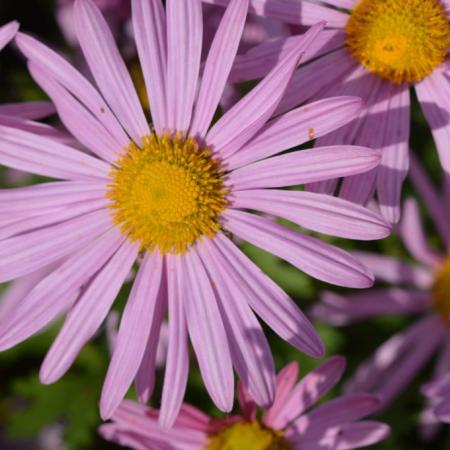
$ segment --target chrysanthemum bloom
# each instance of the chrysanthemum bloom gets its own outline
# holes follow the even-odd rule
[[[434,355],[438,355],[433,375],[434,379],[450,371],[450,329],[449,325],[450,307],[450,230],[449,226],[450,206],[450,194],[448,190],[443,189],[443,195],[438,193],[415,158],[412,158],[411,173],[413,181],[429,209],[437,229],[445,245],[440,253],[428,247],[426,232],[422,227],[419,209],[416,201],[411,198],[406,201],[400,229],[403,242],[416,263],[412,264],[388,256],[366,253],[357,253],[358,257],[374,272],[377,280],[381,282],[392,284],[390,288],[377,288],[362,294],[343,296],[328,292],[323,295],[322,302],[313,308],[313,315],[318,319],[338,326],[360,321],[373,317],[389,314],[411,315],[419,314],[420,318],[405,330],[395,335],[382,345],[368,361],[362,365],[348,385],[348,391],[365,391],[377,394],[382,400],[384,408],[398,396],[430,361]]]
[[[422,392],[428,399],[429,403],[433,406],[432,413],[439,421],[450,424],[450,372],[448,372],[436,380],[423,386]]]
[[[450,84],[446,73],[450,46],[449,0],[324,0],[329,6],[298,0],[250,0],[250,11],[292,23],[314,24],[319,20],[325,20],[330,28],[319,37],[309,58],[315,60],[297,71],[276,111],[281,113],[305,101],[337,95],[358,95],[367,103],[358,120],[318,141],[318,145],[345,144],[365,145],[382,150],[382,162],[379,168],[366,175],[346,178],[339,188],[341,197],[364,204],[376,193],[382,212],[390,221],[397,222],[400,216],[400,199],[401,187],[408,170],[408,146],[410,123],[410,87],[414,88],[422,109],[431,128],[443,168],[450,174],[450,152],[448,146],[450,131]],[[289,40],[280,39],[253,49],[247,56],[238,61],[230,79],[237,81],[257,78],[265,74],[276,62],[278,57],[290,48]],[[311,191],[333,193],[338,187],[336,180],[310,185]],[[205,0],[209,3],[226,5],[229,0]]]
[[[275,377],[271,352],[254,312],[290,343],[311,356],[321,356],[324,348],[313,327],[292,301],[237,248],[230,238],[231,233],[279,256],[319,279],[340,285],[363,288],[372,284],[372,275],[350,254],[246,210],[251,209],[282,217],[316,231],[366,240],[386,236],[391,229],[378,215],[355,204],[319,194],[272,189],[367,171],[379,164],[379,152],[360,147],[335,147],[293,152],[280,156],[271,156],[307,140],[312,125],[320,135],[345,123],[361,110],[359,99],[339,98],[318,102],[269,122],[301,55],[323,26],[316,26],[291,49],[261,83],[210,127],[237,48],[247,12],[247,1],[234,0],[226,11],[206,61],[203,77],[199,82],[202,35],[201,1],[168,0],[165,12],[159,0],[134,0],[132,4],[135,36],[151,104],[153,126],[148,125],[128,73],[102,15],[91,0],[77,0],[74,9],[79,42],[100,91],[56,53],[30,36],[19,34],[15,41],[27,58],[33,76],[52,99],[65,126],[94,153],[94,157],[29,132],[0,126],[0,162],[9,166],[64,180],[0,193],[0,210],[5,214],[20,212],[26,218],[9,226],[0,240],[0,282],[19,278],[64,257],[63,264],[36,286],[0,325],[0,349],[7,349],[32,335],[63,312],[70,312],[39,373],[44,383],[51,383],[63,375],[83,346],[100,327],[134,263],[141,264],[123,316],[101,399],[101,415],[109,418],[135,378],[139,399],[147,401],[153,389],[155,355],[162,318],[168,309],[169,343],[161,405],[161,423],[171,425],[181,405],[188,375],[188,335],[192,343],[207,390],[220,410],[229,411],[234,401],[233,366],[259,405],[270,405],[275,393]]]
[[[259,412],[253,398],[241,384],[238,388],[238,397],[241,410],[240,414],[221,419],[217,419],[209,417],[191,405],[184,404],[179,417],[172,430],[166,432],[157,426],[158,412],[129,401],[124,401],[113,416],[113,423],[103,425],[99,430],[106,439],[140,450],[160,449],[169,450],[287,450],[293,449],[312,450],[350,450],[364,447],[383,441],[389,435],[389,427],[379,422],[359,420],[369,415],[377,408],[379,400],[374,396],[362,393],[346,395],[329,401],[314,408],[315,404],[335,386],[341,377],[345,366],[345,359],[335,356],[311,372],[296,384],[299,368],[297,363],[292,363],[281,370],[277,377],[275,401],[271,408]]]

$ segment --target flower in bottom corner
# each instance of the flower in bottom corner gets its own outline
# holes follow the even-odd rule
[[[241,413],[223,419],[211,418],[189,404],[184,404],[172,430],[164,430],[159,427],[157,420],[158,412],[127,400],[123,402],[112,417],[112,422],[101,426],[100,433],[106,439],[137,450],[296,450],[348,450],[361,448],[383,441],[390,433],[389,427],[382,423],[369,420],[360,420],[373,413],[378,406],[378,400],[375,396],[363,393],[345,395],[326,402],[314,407],[315,403],[327,394],[340,380],[345,366],[344,358],[334,356],[297,382],[299,367],[297,363],[292,363],[282,369],[277,376],[275,400],[270,408],[259,410],[251,396],[240,383],[238,390],[238,396]]]
[[[233,234],[282,258],[318,279],[359,289],[372,285],[373,277],[359,261],[346,252],[257,213],[282,217],[303,227],[337,236],[367,240],[383,238],[390,233],[390,227],[379,215],[359,205],[321,194],[279,189],[312,181],[365,172],[380,164],[380,152],[352,146],[296,151],[274,156],[309,140],[311,123],[321,135],[344,124],[360,111],[361,102],[353,97],[327,99],[269,121],[305,49],[321,31],[323,23],[311,28],[255,88],[212,124],[244,27],[249,2],[233,0],[224,14],[204,66],[203,78],[199,77],[202,41],[201,1],[167,0],[165,10],[161,1],[132,0],[132,12],[135,37],[151,105],[152,125],[147,122],[128,72],[104,18],[92,0],[76,0],[74,18],[80,44],[98,89],[59,55],[31,36],[19,32],[15,42],[26,57],[32,75],[52,100],[65,126],[91,153],[86,153],[35,133],[0,124],[0,164],[62,180],[0,192],[0,211],[7,221],[0,231],[0,283],[18,279],[60,260],[59,266],[21,297],[0,324],[0,350],[5,350],[32,336],[58,317],[67,317],[39,372],[43,383],[54,383],[69,369],[81,349],[100,328],[133,267],[138,271],[122,317],[100,404],[101,416],[109,419],[134,381],[140,401],[147,402],[154,388],[156,351],[163,319],[168,311],[168,348],[161,403],[161,424],[170,428],[182,404],[189,372],[188,339],[192,344],[207,391],[220,410],[231,411],[234,397],[234,368],[257,403],[265,407],[274,402],[275,376],[272,354],[256,314],[284,339],[312,357],[323,355],[323,344],[310,322],[288,296],[237,248],[232,239]],[[243,154],[247,163],[238,162]]]

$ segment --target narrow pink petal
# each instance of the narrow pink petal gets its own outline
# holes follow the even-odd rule
[[[231,169],[266,158],[319,137],[341,127],[356,118],[362,108],[362,101],[358,97],[342,97],[328,98],[303,106],[270,121],[263,127],[255,138],[248,143],[240,150],[226,159],[227,168]]]
[[[62,85],[76,98],[89,109],[89,110],[105,127],[122,147],[126,147],[131,142],[129,138],[105,101],[91,83],[64,59],[55,52],[37,40],[32,37],[22,33],[18,33],[16,40],[17,45],[22,52],[29,60],[50,70],[54,78]]]
[[[45,176],[71,180],[84,180],[107,179],[111,170],[110,166],[106,163],[70,147],[51,140],[22,130],[0,125],[0,163],[9,167]]]
[[[378,443],[386,439],[390,434],[390,427],[386,424],[374,421],[360,421],[360,422],[345,424],[339,427],[339,432],[338,432],[334,448],[337,450],[349,450],[358,449]]]
[[[214,245],[213,241],[206,240],[198,245],[198,253],[209,273],[210,280],[214,282],[214,287],[218,297],[219,308],[224,321],[226,333],[228,337],[233,363],[244,385],[258,405],[262,407],[268,407],[273,403],[275,392],[275,368],[271,352],[266,338],[258,321],[246,302],[241,300],[242,294],[232,275],[227,272],[227,261],[221,254],[219,249]]]
[[[133,28],[140,61],[150,102],[153,125],[157,133],[162,134],[166,126],[167,106],[166,78],[167,68],[167,53],[166,32],[165,15],[163,5],[160,0],[132,0],[132,10]]]
[[[330,53],[311,62],[295,71],[289,84],[274,114],[277,115],[283,113],[303,103],[319,96],[323,98],[322,92],[335,88],[346,79],[348,75],[359,69],[360,65],[351,56],[346,48],[344,48]],[[324,97],[339,95],[335,92],[327,95]],[[356,92],[347,92],[346,95],[356,95]],[[339,94],[344,96],[344,93]]]
[[[249,421],[253,421],[256,419],[257,411],[257,406],[253,399],[247,390],[244,386],[242,382],[239,382],[237,388],[237,397],[242,415],[245,419]]]
[[[52,100],[63,123],[76,139],[103,160],[113,163],[120,157],[124,150],[120,145],[94,116],[75,98],[61,85],[52,77],[52,72],[43,66],[40,66],[30,61],[28,65],[30,72],[34,79]]]
[[[237,56],[234,62],[232,70],[230,74],[230,81],[237,83],[252,80],[263,78],[277,63],[281,59],[290,51],[295,44],[297,37],[294,36],[271,39],[253,47],[245,53]],[[302,65],[310,60],[343,46],[345,41],[345,35],[342,30],[324,30],[311,44],[302,58]]]
[[[236,190],[276,187],[281,187],[302,184],[365,172],[379,165],[381,157],[381,153],[368,148],[352,146],[333,146],[293,152],[285,155],[278,156],[254,163],[236,170],[229,175],[228,182]]]
[[[80,216],[69,221],[39,229],[30,233],[11,238],[0,242],[0,279],[2,283],[30,273],[81,248],[113,226],[108,212],[100,210]]]
[[[167,127],[172,131],[180,131],[187,132],[190,126],[198,81],[201,57],[203,28],[201,0],[192,0],[188,2],[176,0],[168,0],[166,5],[168,58],[166,91],[168,96]]]
[[[418,202],[413,198],[409,198],[405,201],[404,206],[403,217],[399,227],[399,231],[402,239],[409,253],[420,262],[425,265],[435,268],[439,266],[443,262],[444,256],[437,253],[428,245],[428,235],[423,227]]]
[[[325,4],[326,3],[330,5],[335,6],[339,8],[349,9],[350,10],[354,8],[358,2],[360,0],[325,0]]]
[[[0,50],[2,50],[15,35],[17,32],[19,28],[19,23],[16,21],[14,21],[0,27]]]
[[[105,197],[97,200],[91,200],[65,205],[65,207],[58,209],[44,209],[33,214],[24,216],[18,216],[14,222],[0,227],[0,240],[3,240],[27,233],[75,219],[86,214],[105,209],[108,205],[108,201]]]
[[[158,365],[158,352],[161,346],[163,320],[167,309],[167,277],[164,269],[156,303],[156,308],[153,314],[153,318],[150,332],[141,364],[137,373],[135,383],[136,392],[140,403],[148,403],[153,392],[155,381],[155,370]],[[164,364],[165,364],[167,356],[167,348],[164,357]],[[168,326],[167,333],[168,335]]]
[[[430,289],[434,281],[434,273],[427,267],[415,264],[410,264],[394,257],[359,251],[352,252],[364,265],[368,267],[378,280],[393,284],[409,284],[421,289]]]
[[[439,404],[439,406],[435,409],[435,413],[438,419],[443,422],[449,424],[450,422],[450,404],[448,400],[449,399],[445,399],[447,400]]]
[[[348,20],[348,15],[344,13],[334,9],[307,1],[299,3],[299,0],[250,0],[250,4],[249,11],[254,14],[265,17],[271,18],[292,24],[313,25],[323,20],[327,21],[328,26],[338,28],[344,28]],[[205,3],[209,3],[224,6],[228,5],[230,0],[203,0]]]
[[[169,336],[168,349],[163,386],[159,420],[159,424],[165,429],[171,428],[175,421],[181,407],[185,393],[189,368],[188,336],[186,323],[185,312],[184,296],[186,289],[186,283],[184,269],[180,263],[182,256],[166,255],[166,268],[168,291],[168,312]]]
[[[213,126],[206,137],[206,142],[223,158],[227,158],[237,151],[256,134],[272,115],[279,103],[296,67],[303,53],[314,39],[322,30],[324,25],[321,23],[314,26],[304,35],[298,38],[295,46],[269,73],[254,89],[222,116],[220,120]]]
[[[248,0],[232,0],[229,5],[217,30],[207,58],[194,113],[189,135],[204,137],[212,120],[215,113],[226,84],[234,59],[236,55],[243,31],[248,8]]]
[[[69,368],[83,346],[96,332],[106,317],[111,307],[134,263],[138,255],[138,245],[132,245],[126,240],[95,278],[69,313],[64,324],[46,356],[40,371],[40,379],[42,383],[49,384],[58,380]]]
[[[382,160],[379,170],[377,180],[377,188],[378,200],[382,214],[391,223],[397,223],[400,218],[401,206],[400,208],[402,186],[407,174],[409,167],[409,154],[410,114],[410,107],[409,86],[396,87],[391,93],[389,101],[388,117],[382,152]]]
[[[371,414],[376,411],[379,406],[380,402],[378,398],[372,395],[364,393],[356,393],[342,396],[324,403],[301,417],[294,425],[296,431],[302,434],[302,438],[306,441],[313,436],[319,437],[324,435],[327,429],[337,426],[352,422]]]
[[[185,287],[186,305],[186,316],[190,338],[194,349],[205,386],[217,407],[224,412],[230,412],[233,406],[234,392],[234,381],[230,351],[223,321],[212,286],[204,267],[196,251],[192,248],[182,260],[182,265],[188,276],[188,283]]]
[[[96,4],[90,0],[76,0],[74,6],[74,18],[79,42],[97,85],[121,124],[136,143],[140,144],[142,136],[150,134],[150,130],[130,75],[115,43],[114,38],[106,22]]]
[[[227,264],[230,269],[230,274],[234,274],[235,284],[240,286],[243,295],[257,315],[281,337],[304,353],[316,358],[323,356],[324,350],[322,342],[314,328],[294,302],[267,276],[250,260],[227,238],[220,233],[216,238],[215,242],[227,260]]]
[[[446,173],[450,173],[450,154],[448,146],[450,135],[449,108],[446,99],[450,93],[450,83],[446,71],[441,67],[436,70],[430,75],[414,86],[422,109],[427,121],[430,126],[439,155],[442,167]]]
[[[301,226],[318,232],[336,236],[354,239],[367,240],[381,239],[389,235],[392,228],[376,213],[359,205],[334,197],[322,194],[300,191],[270,190],[253,190],[237,191],[233,200],[232,208],[251,209],[284,218]]]
[[[448,226],[450,219],[450,213],[448,208],[443,207],[443,202],[446,202],[444,196],[437,192],[437,190],[432,181],[427,175],[423,166],[413,152],[410,153],[410,161],[411,165],[410,170],[410,178],[413,184],[425,203],[428,210],[441,237],[448,246],[450,246],[450,227]]]
[[[25,119],[35,120],[45,118],[54,114],[55,112],[55,107],[50,102],[40,101],[29,101],[31,102],[11,103],[3,103],[0,107],[0,116],[12,116]]]
[[[274,428],[274,422],[288,400],[295,385],[299,374],[299,365],[297,362],[293,362],[281,369],[277,376],[276,383],[276,389],[275,400],[273,404],[263,415],[263,423],[270,428]]]
[[[356,294],[345,296],[330,292],[324,292],[321,296],[321,302],[315,304],[310,314],[316,319],[337,326],[347,325],[351,323],[356,323],[373,317],[398,314],[410,314],[424,312],[428,310],[431,306],[431,298],[430,293],[417,290],[410,290],[398,288],[384,288]]]
[[[345,359],[341,357],[333,357],[325,362],[305,376],[290,393],[284,405],[280,406],[276,414],[264,417],[264,423],[268,425],[268,420],[270,417],[270,426],[276,429],[284,429],[288,423],[296,419],[324,396],[338,383],[342,376],[345,366]]]
[[[441,343],[446,330],[441,317],[433,314],[425,317],[402,333],[398,333],[383,344],[368,361],[362,364],[347,384],[346,390],[350,392],[371,392],[379,396],[382,401],[380,408],[385,407],[403,391],[408,388],[410,383],[427,364]]]
[[[91,181],[65,181],[61,182],[53,182],[11,189],[0,189],[0,214],[13,214],[34,212],[37,213],[42,210],[62,207],[72,203],[99,200],[105,197],[106,183]]]
[[[0,349],[4,350],[12,347],[18,343],[23,341],[47,325],[59,314],[65,311],[75,300],[81,287],[90,280],[93,275],[103,266],[116,251],[125,239],[117,230],[113,229],[99,238],[89,246],[81,249],[44,278],[30,291],[26,297],[15,306],[1,324],[0,329]]]
[[[105,420],[110,418],[125,396],[137,373],[143,357],[151,330],[154,312],[158,309],[156,303],[161,282],[163,257],[157,252],[153,252],[145,257],[135,281],[124,311],[118,335],[116,344],[108,370],[103,388],[100,403],[101,416]]]
[[[289,262],[306,273],[323,281],[342,286],[357,288],[363,288],[370,287],[373,283],[373,277],[364,266],[348,253],[331,245],[289,229],[265,218],[251,214],[234,210],[229,210],[224,214],[225,228],[245,240]]]

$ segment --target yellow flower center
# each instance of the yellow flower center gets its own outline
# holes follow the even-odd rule
[[[448,258],[442,266],[437,270],[436,275],[435,282],[433,288],[433,297],[434,305],[436,309],[444,318],[447,322],[449,320],[450,312],[450,258]]]
[[[361,0],[354,9],[346,27],[347,39],[346,44],[353,56],[368,70],[396,84],[418,82],[427,76],[437,67],[445,61],[447,53],[450,47],[450,27],[448,18],[442,5],[439,0]]]
[[[223,173],[219,160],[213,159],[210,148],[200,148],[195,138],[183,138],[180,134],[173,137],[166,134],[161,137],[154,134],[143,138],[143,145],[141,149],[134,144],[130,145],[126,154],[119,159],[111,173],[112,182],[107,193],[111,203],[114,221],[133,242],[139,242],[142,249],[152,251],[158,248],[161,253],[183,253],[202,236],[213,237],[220,228],[219,216],[227,205],[226,192],[223,181]]]
[[[290,444],[285,440],[281,431],[274,431],[263,427],[258,421],[253,422],[240,422],[233,425],[222,430],[216,434],[210,437],[210,441],[205,450],[291,450]]]

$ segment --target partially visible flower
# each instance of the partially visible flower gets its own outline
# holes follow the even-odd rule
[[[69,369],[82,347],[98,331],[135,262],[139,269],[121,321],[117,341],[103,389],[100,407],[103,418],[110,418],[135,379],[139,400],[147,402],[153,390],[157,342],[164,315],[168,310],[169,342],[161,405],[161,423],[169,427],[177,415],[184,396],[189,369],[188,337],[192,343],[206,388],[219,409],[230,411],[234,396],[234,368],[259,405],[271,405],[275,389],[274,365],[270,348],[255,313],[287,341],[311,356],[322,356],[324,347],[312,325],[289,297],[236,247],[230,237],[231,233],[282,258],[318,279],[359,289],[372,285],[373,277],[359,261],[342,250],[253,212],[282,217],[308,229],[344,237],[368,240],[386,237],[391,228],[379,215],[352,203],[325,195],[280,188],[367,171],[379,165],[380,153],[364,147],[331,147],[275,155],[344,125],[361,111],[361,100],[351,97],[326,99],[270,120],[302,54],[324,27],[320,23],[302,36],[267,77],[216,122],[212,122],[238,47],[248,8],[246,0],[233,0],[225,13],[206,60],[203,76],[199,82],[202,35],[201,1],[167,0],[165,11],[160,0],[132,0],[134,32],[151,105],[152,125],[148,124],[128,72],[104,18],[91,0],[76,0],[74,9],[78,38],[99,91],[64,59],[35,39],[20,32],[15,41],[28,60],[30,72],[53,101],[65,126],[95,157],[58,142],[11,126],[0,126],[0,162],[14,168],[64,180],[0,192],[0,213],[23,214],[24,219],[8,228],[0,242],[0,282],[14,280],[62,258],[67,260],[46,278],[35,286],[1,323],[0,347],[3,351],[30,337],[60,314],[69,313],[39,372],[43,383],[55,382]]]
[[[432,406],[432,412],[439,421],[450,424],[450,371],[440,377],[436,380],[427,384],[422,387],[422,393],[427,397],[429,402]]]
[[[411,178],[417,189],[423,198],[443,242],[442,251],[437,251],[429,247],[426,233],[422,226],[420,210],[416,200],[412,198],[407,199],[404,206],[403,217],[399,230],[404,244],[416,262],[412,264],[397,258],[375,254],[358,252],[356,254],[374,273],[377,281],[392,284],[387,288],[378,288],[359,294],[353,294],[344,296],[326,292],[322,295],[321,302],[313,308],[313,316],[317,319],[338,326],[361,321],[372,317],[395,314],[408,316],[414,314],[419,315],[419,319],[405,330],[396,334],[383,344],[359,369],[347,385],[347,391],[352,392],[363,390],[378,395],[382,401],[381,407],[386,407],[402,392],[407,389],[410,383],[429,362],[433,356],[437,354],[437,362],[433,374],[433,380],[450,371],[450,226],[450,198],[449,191],[444,189],[439,194],[426,175],[418,160],[412,157]],[[433,432],[432,421],[424,420],[423,433],[427,435]]]
[[[280,371],[277,377],[275,401],[272,407],[259,411],[254,401],[241,383],[238,387],[238,397],[241,410],[239,414],[220,419],[209,417],[191,405],[184,404],[173,429],[167,431],[159,428],[157,420],[158,412],[129,401],[124,401],[112,417],[113,422],[100,426],[100,433],[106,439],[139,450],[288,450],[348,450],[362,448],[383,441],[389,434],[389,427],[383,423],[361,419],[373,413],[377,408],[379,401],[375,396],[363,393],[345,395],[313,407],[315,403],[328,393],[339,381],[345,366],[345,359],[335,356],[311,372],[297,383],[299,368],[297,363],[292,363]]]
[[[362,176],[346,177],[341,184],[334,180],[312,184],[308,188],[315,192],[338,193],[343,198],[365,204],[376,194],[383,215],[393,223],[400,219],[401,188],[409,167],[410,105],[413,88],[432,132],[443,169],[450,174],[450,153],[448,144],[450,133],[450,83],[448,75],[450,42],[450,1],[444,0],[326,0],[322,2],[273,0],[250,0],[250,12],[290,23],[310,25],[324,19],[329,27],[316,41],[303,60],[304,65],[294,75],[276,111],[280,114],[304,102],[337,95],[354,95],[362,97],[366,105],[357,120],[317,141],[318,145],[344,144],[363,145],[382,150],[382,163],[377,169]],[[283,38],[254,48],[237,60],[229,79],[235,82],[261,78],[291,46],[290,38]],[[226,5],[230,0],[203,0],[207,3]]]

